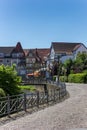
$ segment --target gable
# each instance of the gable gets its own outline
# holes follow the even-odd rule
[[[13,52],[17,52],[15,53],[19,52],[23,52],[23,50],[20,42],[19,41],[16,45],[16,46],[13,51]]]
[[[33,50],[30,49],[28,52],[27,57],[35,57],[35,55],[33,51]]]
[[[24,49],[25,54],[27,58],[30,57],[34,57],[35,58],[37,62],[41,62],[45,60],[49,54],[50,52],[50,48],[37,48],[35,49]],[[31,53],[33,54],[30,54]]]
[[[37,49],[38,56],[39,56],[42,61],[46,60],[46,59],[48,56],[50,52],[50,48],[44,48],[40,49],[41,48]]]
[[[80,51],[80,53],[84,52],[87,53],[87,49],[83,44],[75,51],[75,55],[77,55]]]
[[[18,52],[19,56],[20,56],[24,57],[25,55],[25,54],[22,47],[20,42],[19,41],[14,49],[13,48],[12,54],[16,55]]]

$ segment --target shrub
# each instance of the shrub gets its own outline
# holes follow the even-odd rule
[[[60,76],[60,81],[63,82],[67,82],[67,76]]]
[[[87,74],[87,70],[85,70],[82,72]]]
[[[0,90],[0,97],[2,97],[6,96],[6,95],[3,89],[1,87]]]
[[[76,74],[70,74],[68,78],[69,83],[70,82],[79,83],[87,83],[87,74],[85,73],[78,73]]]
[[[11,95],[18,94],[20,91],[18,87],[19,83],[20,85],[21,79],[18,75],[17,77],[17,73],[15,69],[15,66],[9,67],[11,66],[7,66],[1,65],[0,68],[0,86],[5,92],[7,94]]]

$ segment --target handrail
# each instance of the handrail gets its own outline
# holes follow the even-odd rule
[[[22,111],[26,111],[28,109],[35,107],[39,107],[40,105],[47,104],[51,102],[54,102],[59,101],[66,96],[67,92],[66,90],[66,86],[63,84],[64,85],[58,84],[60,85],[61,85],[61,86],[54,89],[49,90],[46,92],[41,92],[43,93],[36,91],[38,92],[34,93],[33,92],[30,94],[31,93],[27,94],[24,93],[24,94],[15,95],[11,96],[7,95],[6,97],[2,97],[2,99],[0,96],[0,117],[7,115],[9,115],[15,112]],[[54,85],[56,85],[55,83]]]

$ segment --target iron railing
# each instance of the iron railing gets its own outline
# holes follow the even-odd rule
[[[23,94],[11,96],[8,95],[7,97],[3,97],[1,98],[0,96],[0,117],[7,115],[9,115],[16,112],[20,111],[24,110],[22,111],[28,111],[26,110],[34,107],[39,107],[41,105],[45,104],[49,104],[50,102],[54,102],[59,101],[67,94],[66,89],[66,87],[64,86],[62,86],[57,89],[52,89],[47,92],[48,93],[43,92],[39,92],[26,94]]]

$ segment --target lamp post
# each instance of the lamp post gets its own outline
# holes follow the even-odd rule
[[[59,84],[59,77],[60,73],[58,72],[60,72],[59,68],[60,56],[58,54],[58,64],[57,75],[57,81]]]
[[[57,83],[59,83],[59,79],[60,71],[60,59],[61,57],[67,55],[65,53],[63,54],[57,54],[55,55],[55,59],[56,59],[58,64],[57,73]]]

